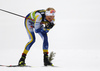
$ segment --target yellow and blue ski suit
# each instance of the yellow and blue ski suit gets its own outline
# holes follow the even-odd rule
[[[48,22],[45,17],[45,10],[38,10],[33,12],[32,12],[27,15],[26,17],[27,17],[25,20],[25,27],[29,37],[29,42],[27,43],[23,52],[25,54],[27,54],[31,47],[35,41],[35,35],[34,31],[40,35],[43,40],[43,52],[48,52],[48,45],[49,47],[48,42],[48,38],[47,33],[48,33],[50,29],[44,29],[44,28],[43,24],[48,23]],[[30,20],[31,19],[34,19],[35,21]],[[53,22],[54,22],[54,20],[50,21]],[[29,19],[27,19],[27,18],[31,18]]]

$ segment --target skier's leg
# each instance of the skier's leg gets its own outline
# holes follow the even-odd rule
[[[44,59],[44,66],[49,66],[47,65],[53,66],[53,65],[48,59],[48,38],[47,33],[43,34],[45,33],[39,33],[39,34],[43,40],[43,47]]]
[[[39,33],[39,34],[41,37],[43,41],[43,53],[48,53],[48,46],[49,46],[48,42],[48,38],[47,33],[43,34],[45,33]]]
[[[29,37],[29,41],[26,45],[21,57],[19,61],[18,65],[22,66],[26,65],[25,62],[25,60],[26,56],[32,45],[35,41],[35,35],[33,29],[34,25],[33,27],[34,24],[30,23],[30,20],[26,19],[25,20],[25,27]]]
[[[34,22],[30,21],[32,20],[26,19],[25,20],[25,26],[27,33],[29,37],[29,42],[27,43],[23,52],[23,54],[26,54],[27,56],[27,54],[30,49],[32,45],[35,41],[35,35],[33,30],[34,28]],[[29,15],[28,14],[28,16],[29,16]]]
[[[26,56],[28,52],[35,41],[35,37],[34,32],[29,32],[31,33],[27,35],[29,35],[29,42],[27,43],[23,52],[23,54],[26,54]]]

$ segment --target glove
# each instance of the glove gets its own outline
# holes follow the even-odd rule
[[[54,25],[54,23],[49,23],[51,22],[47,23],[46,22],[45,27],[47,29],[51,29]]]

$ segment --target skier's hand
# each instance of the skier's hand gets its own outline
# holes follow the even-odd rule
[[[47,29],[51,29],[54,25],[54,23],[49,23],[51,22],[47,23],[46,22],[45,27]]]

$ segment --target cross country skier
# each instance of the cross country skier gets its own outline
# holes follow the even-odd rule
[[[29,19],[25,19],[25,27],[27,31],[29,38],[30,41],[27,43],[21,57],[18,63],[19,66],[25,66],[26,65],[25,62],[26,56],[34,42],[35,42],[35,38],[34,29],[35,31],[35,32],[39,34],[43,40],[43,47],[44,61],[44,66],[49,66],[47,65],[53,66],[53,65],[48,59],[48,45],[49,47],[48,42],[48,38],[47,34],[49,31],[54,25],[54,22],[55,18],[54,20],[55,14],[55,10],[52,8],[48,8],[45,10],[37,10],[28,14],[26,17],[29,18],[31,18]],[[36,20],[35,21],[31,21],[33,20],[29,20],[32,19]]]

